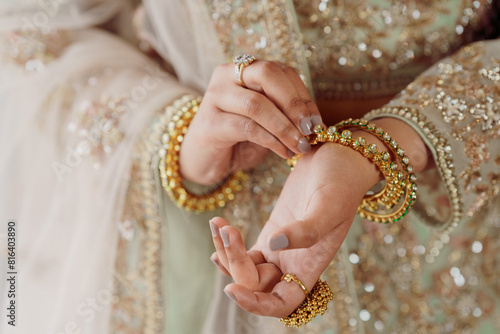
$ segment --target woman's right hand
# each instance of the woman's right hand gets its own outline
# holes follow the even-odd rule
[[[242,77],[247,88],[242,87],[237,81],[233,64],[220,65],[215,70],[201,104],[182,143],[180,154],[180,171],[185,180],[207,185],[217,183],[234,171],[252,168],[259,164],[270,149],[283,158],[288,158],[298,153],[307,153],[312,149],[304,136],[312,133],[313,126],[322,123],[320,113],[299,76],[294,69],[281,63],[256,60],[242,71]]]

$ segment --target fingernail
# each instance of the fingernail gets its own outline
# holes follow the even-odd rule
[[[302,119],[300,123],[300,127],[304,135],[308,135],[312,134],[312,124],[311,119],[310,117],[306,117]]]
[[[286,248],[289,244],[289,241],[285,234],[280,234],[274,236],[270,239],[269,244],[271,250],[274,251]]]
[[[216,237],[218,234],[218,227],[210,221],[209,223],[210,225],[211,232],[213,237]]]
[[[313,130],[316,125],[323,125],[321,116],[317,115],[314,115],[312,116],[311,117],[312,124]]]
[[[228,297],[229,298],[234,302],[236,302],[236,298],[231,292],[224,290],[224,291]]]
[[[295,153],[292,151],[288,149],[287,154],[288,157],[291,158],[295,156]]]
[[[223,241],[224,246],[227,247],[231,244],[230,243],[228,232],[222,229],[219,229],[220,234]]]
[[[299,141],[298,145],[297,147],[299,151],[303,153],[307,153],[311,151],[311,146],[309,142],[306,138],[301,138]]]
[[[214,263],[216,267],[219,267],[220,266],[219,263],[215,258],[211,257],[210,256],[210,260]]]

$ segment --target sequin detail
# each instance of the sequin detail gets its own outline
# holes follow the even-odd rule
[[[86,100],[82,102],[75,116],[74,120],[68,124],[68,130],[82,139],[77,144],[76,153],[83,157],[87,156],[91,156],[94,161],[93,165],[97,170],[104,159],[105,155],[112,153],[114,148],[120,143],[124,136],[123,132],[120,128],[120,121],[127,109],[126,104],[127,99],[125,96],[112,98],[104,95],[99,103],[90,100]]]
[[[114,295],[117,301],[113,306],[112,315],[113,332],[136,333],[162,333],[165,325],[164,290],[162,276],[162,248],[164,243],[159,198],[156,185],[156,177],[159,153],[162,145],[162,137],[167,131],[167,127],[174,115],[186,105],[197,98],[191,95],[185,95],[174,101],[155,115],[151,125],[145,129],[142,138],[137,145],[131,172],[131,181],[127,192],[125,209],[123,215],[123,221],[132,221],[134,226],[133,239],[128,240],[124,237],[119,239],[117,259],[115,265]],[[133,254],[133,262],[127,257]]]
[[[297,70],[306,85],[309,85],[309,71],[302,53],[302,47],[300,35],[294,24],[293,8],[288,0],[273,0],[269,1],[249,0],[243,2],[228,0],[205,0],[221,45],[224,54],[228,62],[237,54],[252,54],[258,59],[283,62]]]
[[[491,67],[491,63],[499,63],[499,58],[495,56],[488,56],[485,47],[486,43],[475,43],[464,48],[444,62],[438,64],[433,72],[420,78],[406,88],[398,99],[399,103],[420,109],[429,108],[438,112],[443,124],[442,134],[445,128],[454,141],[450,141],[451,146],[448,150],[459,151],[466,158],[465,163],[455,166],[457,178],[463,184],[459,187],[464,189],[463,195],[470,197],[475,197],[472,204],[466,210],[465,214],[471,216],[483,206],[500,191],[500,186],[493,176],[488,176],[494,167],[490,154],[491,149],[497,145],[500,135],[500,103],[498,99],[499,81],[492,81],[483,75]]]
[[[440,59],[456,50],[462,45],[474,39],[480,30],[479,21],[480,14],[490,5],[485,1],[474,1],[464,0],[454,3],[440,0],[408,2],[396,1],[378,1],[356,0],[352,1],[294,0],[299,22],[304,38],[304,52],[309,65],[315,93],[318,98],[362,98],[393,95],[402,89],[422,71]]]
[[[26,31],[12,31],[4,34],[6,49],[6,57],[20,66],[24,67],[26,72],[36,72],[44,69],[47,64],[56,59],[61,55],[63,51],[70,42],[71,38],[71,34],[66,31],[61,31],[57,30],[44,33],[38,30],[30,30]]]

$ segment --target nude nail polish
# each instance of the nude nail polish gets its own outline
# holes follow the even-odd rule
[[[312,130],[313,128],[312,124],[311,119],[310,117],[304,117],[300,122],[300,127],[304,135],[308,135],[312,134]]]
[[[286,248],[289,244],[289,241],[285,234],[280,234],[272,237],[269,241],[269,245],[271,250],[274,251]]]
[[[215,267],[219,267],[219,262],[215,259],[212,257],[210,257],[210,260],[217,266]]]
[[[290,159],[291,158],[295,156],[295,153],[293,151],[289,150],[287,151],[287,155]]]
[[[312,116],[311,117],[312,124],[313,130],[316,125],[323,125],[321,116],[317,115],[314,115]]]
[[[220,234],[223,241],[224,246],[227,247],[231,244],[230,243],[228,232],[222,229],[219,229]]]
[[[299,151],[303,153],[307,153],[311,151],[311,146],[309,142],[306,138],[301,138],[299,141],[298,145],[297,147]]]
[[[209,223],[211,231],[213,237],[216,237],[218,234],[218,227],[210,221]]]
[[[228,297],[229,298],[233,301],[236,302],[236,298],[235,297],[231,292],[224,290],[224,291]]]

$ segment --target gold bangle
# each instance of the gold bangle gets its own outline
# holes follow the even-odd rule
[[[182,179],[179,170],[179,154],[181,144],[191,122],[199,107],[200,99],[194,99],[179,107],[178,112],[173,116],[172,120],[167,127],[167,133],[162,137],[163,149],[161,153],[159,166],[161,182],[168,195],[177,206],[189,211],[194,211],[199,213],[207,211],[213,211],[220,207],[224,207],[227,203],[235,198],[235,194],[242,189],[242,183],[248,176],[244,173],[239,171],[231,175],[215,190],[207,194],[201,195],[195,195],[188,192],[182,184]]]
[[[435,217],[429,214],[426,215],[426,223],[436,226],[439,226],[442,233],[450,233],[458,224],[464,214],[462,195],[458,184],[459,180],[454,168],[454,161],[449,141],[435,128],[434,123],[429,121],[425,115],[421,113],[416,109],[403,106],[385,106],[384,108],[373,110],[364,116],[369,119],[373,119],[381,117],[392,117],[401,119],[420,131],[424,139],[435,149],[433,154],[437,168],[443,179],[443,185],[446,187],[452,211],[449,216],[449,219],[444,223]]]
[[[358,212],[361,217],[380,223],[389,223],[396,222],[409,212],[415,201],[416,197],[416,176],[412,173],[412,168],[409,164],[409,159],[404,155],[404,151],[398,145],[396,141],[391,140],[390,136],[381,129],[370,123],[365,120],[355,120],[349,119],[331,127],[325,132],[321,125],[315,127],[314,134],[307,137],[312,145],[320,143],[327,142],[339,143],[344,146],[350,147],[364,156],[374,163],[383,175],[386,182],[382,191],[372,195],[366,195],[358,207]],[[345,128],[354,127],[369,131],[386,143],[390,150],[400,161],[405,168],[400,170],[396,161],[390,161],[391,154],[387,152],[380,153],[376,144],[367,144],[365,137],[358,137],[355,141],[352,137],[352,132]],[[297,155],[287,161],[293,168],[302,155]],[[381,210],[380,205],[386,208]],[[388,212],[386,209],[394,209]]]
[[[384,223],[396,222],[407,214],[413,206],[417,197],[416,193],[417,187],[416,182],[417,178],[413,171],[409,158],[405,154],[404,149],[399,146],[396,140],[393,139],[390,134],[384,131],[382,127],[377,127],[374,123],[370,123],[364,119],[350,119],[338,123],[337,127],[340,129],[348,127],[365,131],[375,136],[385,143],[387,148],[403,167],[402,171],[398,169],[398,177],[395,181],[386,179],[386,184],[383,191],[387,189],[390,191],[396,189],[400,190],[401,196],[404,192],[404,200],[400,196],[395,204],[389,202],[385,207],[389,209],[393,208],[397,202],[401,204],[392,213],[380,212],[376,196],[366,196],[358,208],[358,212],[361,217],[373,221]],[[390,163],[394,166],[397,163],[394,161]]]
[[[285,281],[289,283],[292,281],[293,281],[299,285],[301,287],[305,294],[306,299],[309,293],[306,287],[305,286],[295,275],[291,274],[286,274],[281,277],[281,281]]]
[[[327,304],[335,297],[328,284],[324,281],[318,280],[318,281],[306,298],[290,315],[285,318],[281,318],[280,321],[287,327],[300,327],[312,321],[318,314],[323,315],[327,309]]]

